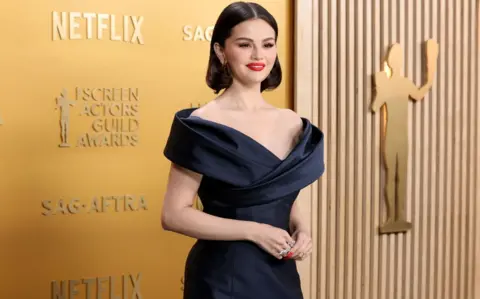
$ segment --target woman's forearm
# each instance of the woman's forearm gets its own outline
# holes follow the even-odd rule
[[[172,213],[165,213],[162,218],[162,225],[164,229],[182,234],[193,238],[207,240],[222,240],[226,241],[239,240],[252,240],[252,235],[256,230],[259,224],[254,222],[238,220],[228,219],[210,215],[201,211],[195,209],[191,207],[186,207]]]
[[[290,228],[292,232],[299,230],[306,231],[310,231],[310,228],[304,216],[303,218],[300,210],[298,206],[298,201],[295,201],[292,207],[290,215]]]

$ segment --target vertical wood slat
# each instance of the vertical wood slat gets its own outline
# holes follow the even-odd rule
[[[467,164],[469,143],[468,140],[468,110],[469,102],[465,101],[461,106],[461,113],[459,127],[461,131],[460,156],[460,170],[465,170],[461,174],[459,196],[461,200],[460,204],[458,217],[460,218],[458,232],[459,238],[457,260],[457,275],[459,278],[455,296],[458,298],[466,297],[467,286],[465,273],[467,272],[469,267],[467,263],[468,249],[468,232],[466,227],[468,222],[468,210],[466,209],[469,201],[468,192],[468,162]],[[470,38],[467,34],[469,25],[469,15],[468,11],[470,4],[469,2],[461,6],[461,2],[458,15],[461,26],[459,26],[459,39],[458,41],[461,58],[462,56],[460,69],[461,73],[460,80],[460,95],[462,99],[468,99],[468,82],[469,70],[468,66]],[[462,271],[462,265],[465,265],[466,271]]]
[[[413,255],[412,261],[408,261],[412,264],[412,290],[411,299],[419,299],[419,293],[421,285],[421,280],[419,268],[421,259],[420,248],[420,217],[418,217],[420,208],[420,190],[419,186],[423,177],[419,174],[421,170],[420,167],[421,156],[420,148],[421,140],[416,138],[412,138],[412,136],[420,136],[420,116],[422,111],[423,105],[417,105],[420,103],[414,103],[410,102],[409,119],[412,124],[412,130],[409,136],[409,142],[413,147],[411,152],[409,152],[409,160],[412,159],[412,168],[413,172],[408,175],[412,178],[412,188],[409,192],[413,208],[411,220],[415,224],[415,228],[412,232],[413,240],[411,244]],[[421,85],[421,69],[418,67],[422,62],[420,58],[419,45],[423,40],[421,33],[422,26],[421,22],[422,18],[421,5],[421,1],[414,1],[412,7],[414,9],[413,13],[415,17],[413,24],[413,33],[410,38],[411,42],[409,45],[412,52],[412,76],[408,78]],[[424,103],[426,99],[424,99],[420,102]]]
[[[351,297],[356,298],[361,298],[362,294],[362,288],[364,285],[364,280],[362,264],[363,259],[360,257],[365,255],[365,250],[362,232],[364,228],[362,225],[364,219],[365,211],[362,200],[364,192],[364,188],[362,171],[364,168],[364,162],[362,158],[362,152],[364,152],[364,129],[363,114],[367,111],[363,102],[364,91],[362,78],[359,76],[354,76],[353,84],[354,92],[353,96],[355,103],[354,107],[356,123],[355,130],[353,137],[353,141],[355,160],[354,165],[358,165],[355,174],[355,189],[353,194],[354,208],[355,213],[353,225],[351,230],[354,237],[354,241],[352,245],[354,269],[353,271],[354,279],[353,293]],[[361,72],[364,70],[363,60],[364,54],[362,42],[364,30],[363,25],[363,1],[356,1],[355,4],[353,14],[350,13],[352,33],[354,32],[354,43],[351,49],[352,53],[350,57],[352,57],[354,62],[354,68]],[[362,26],[355,26],[354,16],[358,16],[358,21]]]
[[[429,185],[433,185],[432,174],[429,168],[430,158],[429,154],[431,145],[430,141],[431,137],[430,124],[432,121],[429,111],[431,111],[432,104],[434,97],[431,89],[422,101],[419,102],[421,109],[420,122],[418,123],[420,127],[420,136],[424,136],[421,143],[421,151],[419,152],[421,173],[424,173],[421,177],[420,196],[417,198],[420,203],[420,209],[418,214],[419,238],[419,247],[422,248],[423,254],[420,258],[420,288],[418,298],[427,298],[427,291],[429,283],[427,275],[427,269],[430,258],[428,254],[429,246],[427,230],[432,216],[428,210],[431,199],[429,192]],[[422,5],[420,13],[422,33],[419,39],[420,43],[432,36],[429,20],[431,19],[431,12],[429,8],[431,1],[421,1]],[[423,58],[424,54],[424,49],[420,47],[416,52],[421,56],[417,65],[421,66],[426,62]],[[424,83],[422,68],[420,70],[420,75],[415,82],[419,85]]]
[[[404,62],[405,68],[404,73],[407,78],[413,78],[414,69],[413,58],[413,53],[414,53],[412,45],[415,43],[413,38],[415,21],[413,23],[411,12],[415,10],[414,8],[415,2],[414,0],[408,0],[405,14],[410,16],[410,18],[406,19],[407,29],[404,46],[405,56]],[[403,262],[405,265],[405,270],[406,278],[414,279],[413,274],[414,266],[411,262],[415,255],[415,251],[412,246],[413,242],[413,235],[410,233],[406,235],[406,254]],[[407,178],[407,194],[411,195],[412,186],[414,185],[414,176],[412,175],[413,169],[413,160],[411,156],[413,152],[413,142],[409,142],[408,150],[409,154],[407,173],[409,174]],[[409,116],[408,131],[409,139],[413,134],[413,126],[412,117],[413,119],[412,103],[409,103]],[[413,298],[412,295],[414,290],[412,284],[406,280],[405,283],[405,298]],[[411,200],[406,200],[406,211],[407,215],[413,215],[413,204]],[[412,216],[410,216],[411,221],[413,221]]]
[[[392,276],[387,274],[388,272],[389,256],[386,252],[390,252],[389,244],[392,238],[388,235],[379,236],[380,240],[380,254],[379,258],[380,264],[377,281],[379,282],[379,296],[382,298],[390,298],[391,296],[388,291],[389,285],[388,279]],[[388,49],[385,45],[391,44],[391,26],[388,25],[392,21],[389,12],[389,7],[392,3],[389,1],[381,1],[380,5],[381,11],[380,18],[381,22],[380,33],[380,47],[381,55],[377,58],[384,59]],[[380,207],[379,211],[380,215],[384,215],[386,211],[385,203],[380,201]],[[379,120],[380,126],[383,126],[382,116],[380,113],[376,113],[375,117]],[[380,182],[385,182],[384,172],[381,170],[381,174]],[[383,222],[386,218],[378,215],[375,217]],[[376,191],[382,194],[382,190],[379,189]],[[376,132],[379,133],[378,126]]]
[[[451,198],[453,203],[452,227],[451,231],[452,237],[452,254],[449,260],[452,274],[457,279],[452,279],[450,294],[448,294],[449,298],[459,298],[456,294],[459,286],[458,264],[459,228],[461,204],[464,199],[460,197],[460,192],[462,188],[460,184],[462,175],[461,169],[461,154],[460,149],[462,133],[462,128],[460,127],[461,109],[464,103],[452,103],[452,111],[454,121],[452,131],[456,141],[453,145],[453,179],[452,194]],[[461,62],[462,60],[460,48],[465,46],[465,44],[461,44],[462,40],[462,36],[460,31],[462,23],[460,17],[461,7],[467,3],[457,2],[452,6],[454,14],[453,18],[454,30],[453,45],[454,65],[453,72],[456,76],[453,76],[453,98],[462,99],[460,91],[462,85],[460,80],[462,76],[462,67]]]
[[[335,281],[337,264],[336,263],[336,247],[338,246],[336,242],[337,227],[336,222],[336,216],[337,210],[336,206],[337,190],[336,186],[337,170],[337,139],[335,135],[337,128],[337,88],[330,88],[337,85],[336,63],[337,59],[337,43],[338,39],[336,34],[337,22],[337,8],[334,2],[330,1],[329,10],[329,34],[328,38],[329,52],[329,81],[327,87],[329,91],[329,99],[333,99],[329,103],[329,115],[330,121],[327,128],[329,136],[329,150],[330,154],[328,158],[331,159],[329,175],[328,179],[329,183],[328,190],[330,190],[328,211],[332,211],[328,215],[329,222],[327,226],[328,228],[328,243],[329,253],[327,259],[327,279],[328,283],[327,290],[327,298],[335,298],[336,294],[336,290]]]
[[[474,261],[473,263],[475,266],[474,270],[475,276],[472,283],[472,290],[474,299],[480,298],[480,216],[480,206],[475,199],[473,200],[472,207],[476,221],[474,223],[474,240],[471,241],[474,245],[473,251],[474,253]],[[475,74],[474,84],[475,88],[473,97],[478,99],[480,95],[479,92],[480,77],[479,75],[480,61],[479,57],[480,45],[480,5],[477,0],[474,5],[472,2],[472,7],[476,7],[476,9],[472,9],[472,15],[474,10],[477,16],[472,16],[472,22],[470,23],[473,28],[476,24],[476,35],[475,33],[470,36],[474,37],[478,40],[473,41],[474,47],[473,52],[474,59],[472,62],[474,71],[470,72]],[[475,157],[476,167],[480,162],[480,152],[478,149],[480,145],[480,123],[477,118],[480,114],[480,106],[477,100],[474,105],[475,117],[475,127],[476,131],[475,136],[475,149],[476,153]],[[474,193],[476,199],[480,198],[480,170],[477,166],[475,169],[475,176],[474,180],[476,188]]]
[[[446,214],[445,218],[444,233],[447,236],[444,244],[445,251],[445,255],[442,262],[444,266],[444,274],[443,278],[445,283],[444,285],[443,292],[441,292],[442,298],[447,299],[450,291],[452,281],[450,264],[452,240],[451,237],[451,226],[452,218],[448,215],[452,213],[453,203],[451,199],[452,193],[452,168],[453,160],[452,149],[454,144],[452,131],[454,120],[452,110],[453,86],[454,82],[453,69],[453,55],[454,51],[453,36],[454,29],[453,22],[453,14],[455,10],[450,6],[447,6],[446,19],[447,35],[446,42],[443,47],[447,59],[445,69],[450,68],[451,72],[446,71],[446,79],[445,83],[446,89],[445,93],[446,95],[445,103],[446,119],[450,120],[446,126],[446,137],[444,145],[446,149],[446,164],[445,179],[443,183],[445,187],[444,191],[446,196],[445,201],[444,213]],[[449,182],[448,184],[444,183]]]
[[[338,46],[337,53],[339,54],[337,58],[337,63],[339,71],[337,73],[338,98],[337,105],[338,109],[337,112],[339,117],[337,120],[337,142],[340,154],[337,158],[338,167],[337,171],[339,175],[335,178],[337,182],[336,186],[339,200],[336,201],[337,210],[336,221],[335,225],[338,230],[335,236],[337,245],[336,251],[336,255],[335,293],[337,298],[344,298],[343,294],[345,283],[343,279],[343,273],[347,271],[345,264],[345,224],[347,220],[345,216],[346,190],[346,163],[347,149],[345,145],[347,139],[346,132],[346,124],[342,121],[347,119],[346,114],[346,73],[345,71],[347,67],[346,62],[346,24],[347,20],[346,9],[347,1],[337,1],[337,7],[338,11],[337,20],[337,42]]]
[[[356,121],[351,121],[346,126],[346,136],[347,140],[346,147],[346,177],[345,216],[346,216],[345,235],[346,242],[345,243],[345,265],[346,271],[343,273],[345,289],[344,298],[353,298],[354,270],[353,248],[355,234],[353,230],[355,218],[354,214],[355,204],[354,194],[356,194],[354,178],[354,173],[355,135],[355,129]],[[354,57],[355,53],[355,39],[354,35],[355,31],[354,14],[355,6],[354,2],[346,5],[346,27],[345,42],[346,68],[355,67],[355,61]],[[345,80],[346,84],[345,89],[346,118],[353,120],[356,119],[354,112],[356,109],[356,102],[352,103],[348,100],[355,98],[354,72],[347,72]]]
[[[473,275],[480,265],[478,229],[479,207],[474,200],[480,195],[476,187],[480,185],[478,171],[480,158],[478,148],[479,129],[478,78],[477,7],[476,0],[461,0],[448,3],[436,0],[417,1],[413,0],[398,1],[364,0],[354,2],[329,0],[319,2],[318,61],[319,70],[318,111],[318,124],[325,133],[327,170],[318,187],[318,283],[316,298],[347,299],[415,298],[472,299],[478,294],[479,276]],[[380,153],[380,115],[370,113],[370,104],[374,91],[372,87],[372,75],[379,70],[391,43],[400,42],[404,56],[404,74],[419,87],[424,83],[424,42],[431,37],[439,43],[440,49],[434,86],[423,100],[409,103],[409,143],[407,219],[413,222],[413,229],[406,234],[378,235],[378,226],[386,219],[383,189],[384,174]]]
[[[446,170],[444,161],[446,161],[445,135],[447,122],[443,121],[445,118],[445,106],[443,102],[438,103],[439,111],[439,115],[437,123],[439,141],[437,145],[439,149],[438,170],[437,176],[438,200],[436,207],[436,211],[439,215],[438,225],[435,236],[438,238],[438,254],[436,258],[436,271],[437,275],[435,280],[437,284],[444,281],[444,275],[443,262],[445,259],[445,253],[443,244],[445,243],[444,228],[444,223],[446,222],[445,211],[444,207],[446,198],[445,193],[443,188],[444,184],[443,178]],[[437,90],[439,95],[445,93],[446,77],[447,56],[442,49],[442,54],[439,58],[439,62],[437,72]],[[439,43],[441,48],[446,47],[446,22],[445,18],[446,12],[446,2],[440,2],[439,23],[440,30],[439,37]],[[442,298],[442,290],[439,288],[435,288],[435,298]]]
[[[330,193],[329,182],[330,168],[333,164],[328,163],[326,174],[324,179],[320,181],[320,191],[322,195],[319,205],[320,208],[319,213],[319,235],[317,235],[320,240],[318,250],[318,265],[326,265],[322,267],[318,267],[317,297],[318,299],[326,297],[328,285],[329,270],[327,262],[328,251],[330,245],[328,241],[328,230],[329,226],[328,217],[329,203],[328,199],[332,198]],[[327,59],[329,51],[320,50],[319,64],[320,66],[320,74],[318,79],[320,88],[319,92],[320,98],[329,98],[328,78],[329,63]],[[328,41],[330,35],[329,26],[329,18],[319,17],[321,24],[319,38],[323,43],[319,47],[324,48],[328,48],[329,44],[324,41]],[[327,127],[329,123],[329,114],[321,111],[329,111],[329,101],[319,101],[320,107],[319,116],[321,120],[319,125],[323,128]],[[320,11],[319,16],[329,15],[329,8],[325,1],[319,1]],[[325,157],[330,157],[331,150],[329,143],[325,143]]]
[[[428,213],[431,213],[430,223],[428,231],[430,236],[434,236],[428,239],[429,252],[428,254],[429,262],[428,270],[429,275],[428,292],[428,299],[436,299],[436,266],[437,248],[438,232],[437,228],[439,224],[438,217],[438,204],[432,201],[429,201],[428,208],[424,217],[428,217]],[[437,175],[438,157],[437,153],[439,152],[437,132],[434,132],[434,128],[438,125],[439,118],[438,117],[438,102],[431,101],[430,119],[431,137],[429,158],[430,172],[430,179],[432,182],[430,185],[431,198],[434,199],[439,197]],[[429,8],[432,13],[432,17],[430,21],[430,36],[439,36],[438,25],[440,21],[438,17],[439,5],[439,1],[435,2],[431,2]],[[432,99],[438,99],[439,95],[438,90],[438,84],[432,88],[431,93]],[[437,66],[437,83],[439,69]]]
[[[372,156],[372,170],[369,182],[373,178],[372,186],[373,202],[371,229],[373,231],[377,231],[380,223],[379,218],[379,204],[380,206],[379,187],[380,176],[379,149],[380,144],[379,131],[378,129],[380,124],[378,117],[372,117],[372,124],[371,128],[372,134],[372,142],[370,142]],[[380,69],[380,59],[381,55],[380,46],[380,26],[382,26],[380,17],[381,15],[380,5],[383,1],[379,0],[375,0],[372,6],[374,13],[374,24],[372,31],[372,35],[373,41],[372,45],[373,49],[372,66],[373,66],[371,70],[366,69],[366,74],[373,74],[372,70],[376,70]],[[372,279],[374,282],[372,285],[371,292],[372,296],[368,298],[378,298],[380,286],[379,281],[379,237],[374,237],[372,239],[373,255],[377,258],[370,259],[372,267]],[[366,99],[367,103],[369,103],[369,99]],[[372,90],[371,97],[374,94]],[[371,234],[374,236],[378,234]],[[367,173],[367,179],[369,176]]]
[[[403,261],[407,258],[409,252],[407,246],[407,236],[402,236],[399,245],[398,243],[399,252],[397,256],[395,268],[399,269],[396,282],[396,287],[397,291],[394,298],[406,298],[406,290],[405,285],[407,269],[406,265]],[[406,39],[407,35],[406,24],[407,24],[405,16],[405,3],[397,2],[396,8],[396,12],[393,12],[398,14],[398,26],[397,30],[399,35],[397,40],[400,44],[405,46]],[[407,189],[408,187],[408,179],[407,181]]]
[[[479,273],[475,271],[475,244],[476,234],[469,234],[469,232],[476,232],[475,225],[475,215],[471,213],[476,213],[474,206],[476,188],[475,187],[475,167],[469,167],[468,176],[468,205],[467,209],[468,219],[466,231],[467,231],[467,246],[466,262],[470,267],[470,271],[475,274],[467,277],[466,282],[465,291],[462,296],[466,298],[475,298],[473,287],[474,285],[474,277]],[[469,39],[468,56],[468,68],[469,70],[467,84],[472,85],[476,85],[475,74],[476,64],[474,62],[477,55],[475,46],[478,38],[475,34],[475,27],[471,26],[475,20],[476,11],[474,3],[469,2],[468,10],[468,20],[467,24],[468,28],[467,32]],[[474,139],[477,131],[475,121],[476,107],[475,102],[469,101],[468,104],[468,140]],[[472,161],[476,161],[476,142],[470,142],[468,148],[468,164],[471,165]],[[477,96],[474,89],[469,88],[467,94],[469,98]]]
[[[372,276],[373,271],[372,266],[371,259],[363,257],[370,257],[373,252],[372,243],[374,232],[372,222],[373,217],[372,214],[372,202],[374,199],[371,181],[369,177],[373,170],[372,148],[370,140],[372,140],[372,118],[368,118],[362,117],[365,124],[364,139],[363,138],[364,158],[365,164],[362,173],[363,178],[362,183],[365,187],[364,197],[358,199],[362,204],[364,217],[360,232],[364,235],[363,242],[365,249],[360,257],[362,260],[362,272],[361,274],[364,278],[364,287],[360,298],[372,298],[371,287],[375,282]],[[367,70],[371,69],[374,61],[369,53],[373,53],[372,45],[373,33],[367,22],[369,20],[374,20],[373,22],[375,25],[372,3],[371,1],[358,1],[364,3],[364,9],[363,14],[365,18],[362,25],[362,29],[366,35],[363,41],[364,55],[364,64],[362,70],[362,74],[368,74]],[[364,115],[369,114],[369,107],[367,99],[372,97],[372,92],[371,77],[367,75],[365,76],[358,76],[364,79],[361,82],[364,89],[363,98],[360,102],[365,106],[364,111]]]

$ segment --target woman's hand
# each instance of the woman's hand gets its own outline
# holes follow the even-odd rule
[[[297,229],[292,235],[292,237],[295,241],[295,245],[290,252],[289,257],[290,259],[299,260],[303,260],[309,256],[311,254],[313,245],[312,242],[311,236],[309,231],[307,230]]]
[[[288,232],[282,229],[266,224],[260,224],[251,231],[251,236],[249,239],[255,243],[260,247],[278,259],[281,259],[285,256],[280,253],[283,251],[288,251],[293,247],[295,243],[294,239],[290,236]]]

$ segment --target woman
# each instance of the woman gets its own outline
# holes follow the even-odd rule
[[[210,56],[206,81],[215,93],[224,92],[204,107],[181,110],[176,113],[164,153],[172,163],[162,214],[162,224],[165,229],[198,239],[186,260],[184,299],[303,299],[295,260],[305,259],[312,251],[309,226],[299,212],[295,200],[300,190],[320,177],[324,170],[323,153],[323,134],[306,119],[287,109],[278,109],[268,104],[262,97],[262,92],[276,88],[281,82],[281,70],[276,47],[278,32],[276,21],[262,6],[253,3],[237,2],[226,7],[217,20],[211,41]],[[194,197],[198,192],[204,208],[201,212],[193,208]]]

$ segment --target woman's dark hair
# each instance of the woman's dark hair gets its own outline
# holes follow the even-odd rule
[[[225,47],[225,40],[230,37],[232,29],[237,25],[242,22],[253,19],[261,19],[268,23],[275,31],[275,41],[277,40],[278,34],[278,27],[275,19],[268,11],[259,4],[248,2],[234,2],[226,7],[220,15],[214,27],[210,45],[210,53],[208,67],[206,77],[206,81],[208,86],[213,89],[216,94],[222,90],[228,88],[232,83],[233,79],[230,73],[225,69],[215,53],[214,46],[217,42],[221,47]],[[277,56],[273,67],[269,75],[261,84],[261,91],[274,89],[280,85],[282,78],[282,73],[280,63]]]

